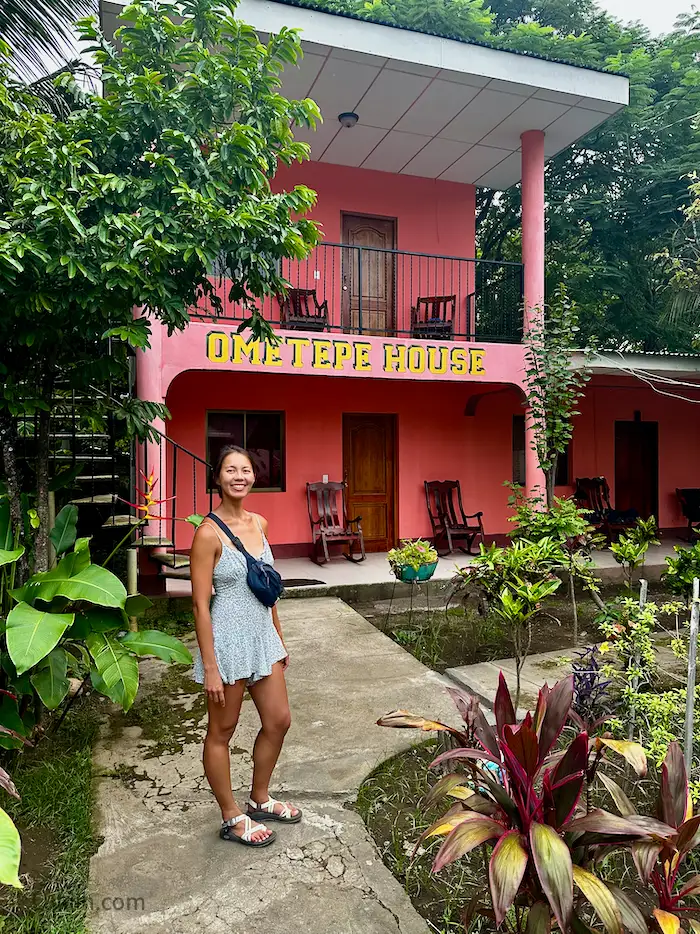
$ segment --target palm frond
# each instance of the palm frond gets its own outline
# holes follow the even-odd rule
[[[661,319],[669,324],[676,326],[683,325],[700,326],[700,291],[680,289],[674,289],[671,293]]]
[[[9,46],[13,54],[12,65],[18,76],[28,80],[40,77],[56,64],[57,59],[62,60],[75,51],[73,41],[73,24],[78,18],[97,12],[97,0],[3,0],[0,4],[0,39]]]

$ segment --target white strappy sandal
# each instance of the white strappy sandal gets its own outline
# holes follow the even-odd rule
[[[258,804],[251,799],[248,802],[248,814],[251,818],[269,821],[276,821],[284,823],[296,823],[300,821],[302,817],[302,811],[298,808],[296,815],[292,814],[291,806],[283,802],[279,802],[270,796],[266,802]],[[282,807],[281,812],[277,813],[274,809],[278,805]]]
[[[269,836],[259,841],[251,840],[254,834],[268,829],[263,825],[258,823],[254,823],[250,816],[245,814],[241,814],[224,822],[223,822],[220,832],[221,839],[231,842],[237,842],[243,845],[251,847],[265,847],[272,843],[276,837],[276,833],[273,831],[269,832]],[[244,821],[244,832],[240,835],[233,832],[233,826],[242,821]]]

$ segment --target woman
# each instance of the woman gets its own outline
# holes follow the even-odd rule
[[[276,606],[271,609],[260,602],[247,585],[247,566],[245,558],[213,520],[207,517],[196,531],[191,553],[191,576],[195,622],[199,653],[195,661],[194,679],[205,687],[208,705],[208,724],[203,757],[205,774],[223,814],[220,838],[253,847],[268,846],[276,837],[259,819],[295,824],[301,819],[301,810],[269,797],[268,785],[291,721],[284,673],[289,661],[282,635]],[[267,538],[267,520],[246,510],[244,503],[256,479],[250,454],[238,446],[224,446],[219,456],[213,476],[222,501],[214,513],[253,556],[272,564],[273,557]],[[261,727],[253,747],[253,775],[250,799],[245,814],[234,800],[231,788],[229,743],[236,728],[246,686],[260,715]]]

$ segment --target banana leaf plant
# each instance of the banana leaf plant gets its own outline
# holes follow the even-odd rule
[[[106,568],[91,562],[88,538],[76,538],[77,507],[68,505],[59,514],[50,536],[58,559],[57,566],[46,572],[35,574],[21,587],[8,591],[14,603],[2,625],[1,663],[6,685],[20,698],[37,696],[46,708],[53,710],[60,706],[70,691],[69,674],[91,681],[93,687],[126,710],[133,704],[138,688],[139,677],[138,656],[154,655],[165,661],[186,664],[191,663],[191,654],[178,639],[157,630],[129,632],[128,618],[141,615],[151,602],[141,595],[128,595],[122,582]],[[17,700],[4,695],[0,699],[0,722],[23,737],[32,729],[31,711],[23,711]],[[15,737],[0,731],[0,746],[14,747],[19,743]]]
[[[18,830],[11,818],[4,809],[0,807],[0,884],[19,888],[23,887],[18,877],[21,854],[21,843]],[[19,800],[20,796],[12,780],[6,770],[0,767],[0,787],[13,797]],[[12,736],[19,744],[30,745],[32,744],[19,734],[4,726],[0,725],[0,734]],[[1,694],[6,695],[16,700],[8,691],[0,690]]]
[[[608,749],[623,755],[641,776],[646,773],[646,758],[640,744],[603,737],[590,738],[585,731],[579,731],[564,749],[555,749],[569,717],[573,696],[573,677],[541,689],[535,710],[519,722],[504,678],[501,673],[494,708],[496,727],[490,726],[477,701],[463,691],[449,689],[467,728],[462,730],[396,710],[377,721],[378,725],[448,732],[459,745],[437,756],[431,767],[459,765],[462,769],[442,776],[428,795],[429,806],[446,795],[458,802],[422,834],[417,846],[427,838],[445,837],[432,863],[435,873],[483,844],[492,845],[488,873],[489,904],[480,898],[473,902],[468,914],[479,913],[494,920],[498,928],[510,917],[510,929],[519,933],[547,934],[554,919],[564,934],[590,931],[581,915],[583,901],[590,904],[610,934],[622,934],[622,911],[613,891],[587,868],[597,852],[600,834],[570,833],[575,816],[587,810],[588,790]],[[636,826],[614,836],[613,842],[670,838],[674,831],[663,823],[640,817]]]

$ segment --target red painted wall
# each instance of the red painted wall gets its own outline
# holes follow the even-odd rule
[[[289,189],[296,184],[303,184],[318,192],[318,202],[310,217],[321,223],[325,241],[341,243],[341,212],[397,218],[397,249],[401,250],[473,258],[475,254],[475,187],[470,185],[313,162],[288,167],[282,166],[275,179],[274,186],[277,190]]]
[[[675,494],[676,487],[700,487],[700,433],[698,429],[699,407],[688,402],[660,395],[632,378],[595,376],[588,385],[585,398],[580,403],[580,415],[576,418],[573,440],[571,477],[605,476],[611,488],[611,501],[615,506],[615,420],[633,421],[635,411],[640,411],[642,421],[658,421],[659,464],[659,523],[661,528],[677,528],[685,525]],[[676,391],[700,399],[700,394],[691,390]],[[561,488],[558,493],[568,492],[568,488]]]
[[[311,541],[304,484],[328,474],[331,480],[343,479],[342,413],[396,413],[398,426],[397,453],[399,463],[398,514],[400,538],[430,535],[423,485],[425,479],[460,479],[466,512],[483,510],[486,533],[499,533],[507,530],[507,491],[501,483],[511,477],[511,415],[522,410],[516,390],[482,399],[473,418],[464,415],[468,394],[479,387],[436,382],[429,385],[405,381],[332,379],[314,376],[197,372],[189,371],[175,378],[166,399],[172,415],[167,434],[199,457],[205,458],[205,414],[207,409],[283,410],[286,414],[286,492],[252,494],[249,506],[269,519],[272,544],[297,544]],[[193,504],[193,473],[183,457],[179,462],[176,514],[181,517],[207,508],[203,477],[197,476],[198,500]],[[178,523],[178,548],[189,548],[192,531],[185,523]]]

